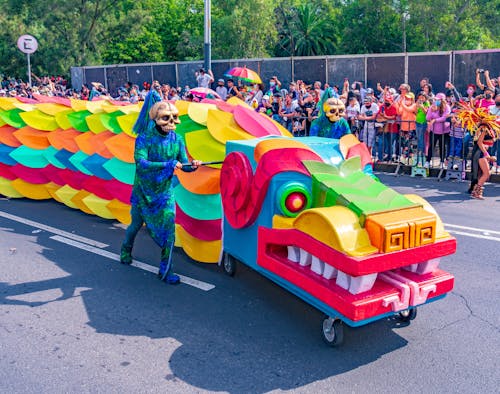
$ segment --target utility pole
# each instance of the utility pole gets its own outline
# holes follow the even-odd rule
[[[207,72],[211,67],[211,0],[204,0],[204,67]]]

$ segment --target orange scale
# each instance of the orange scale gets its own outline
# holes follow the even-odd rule
[[[18,130],[17,128],[7,125],[5,125],[0,127],[0,143],[15,148],[21,146],[21,142],[17,139],[13,133]]]
[[[91,142],[92,136],[96,135],[91,132],[84,132],[80,133],[76,138],[75,136],[75,141],[79,149],[89,156],[94,154],[95,152],[95,148],[93,144]]]
[[[19,129],[13,133],[16,138],[24,145],[30,148],[35,149],[44,149],[49,148],[50,144],[47,137],[48,137],[49,132],[36,129],[29,126],[24,127]]]
[[[98,134],[92,135],[89,141],[94,150],[94,152],[105,158],[110,159],[115,157],[111,151],[107,148],[105,142],[109,139],[117,135],[109,131],[105,131]]]
[[[73,153],[76,153],[79,149],[79,148],[75,140],[76,137],[81,135],[82,133],[72,128],[65,130],[59,129],[49,133],[47,137],[48,140],[51,145],[58,150],[64,149]]]

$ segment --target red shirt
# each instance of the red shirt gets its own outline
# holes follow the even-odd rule
[[[395,106],[393,105],[387,107],[384,102],[380,107],[378,114],[384,114],[389,117],[394,117],[394,119],[386,120],[385,119],[386,125],[385,123],[384,131],[392,133],[398,133],[398,126],[396,122],[395,122],[397,114],[397,110]]]

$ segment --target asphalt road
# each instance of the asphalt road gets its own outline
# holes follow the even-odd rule
[[[321,313],[250,269],[240,266],[234,279],[223,275],[219,267],[191,262],[180,250],[175,254],[176,272],[200,282],[170,286],[159,281],[153,272],[120,264],[115,260],[125,230],[115,222],[83,214],[52,201],[0,200],[0,392],[5,393],[128,393],[209,392],[255,393],[276,391],[356,393],[415,392],[448,393],[498,393],[499,381],[498,367],[500,343],[499,329],[500,231],[500,184],[490,185],[485,190],[486,201],[470,200],[465,193],[466,184],[381,174],[382,181],[401,192],[421,194],[431,202],[458,240],[458,253],[443,260],[441,267],[456,276],[455,290],[443,300],[419,308],[417,318],[410,324],[402,324],[391,317],[356,329],[346,328],[344,344],[339,348],[328,348],[321,340]],[[145,232],[140,232],[133,257],[145,263],[156,265],[161,253]],[[90,239],[101,242],[89,246]]]

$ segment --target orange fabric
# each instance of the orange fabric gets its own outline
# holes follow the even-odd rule
[[[79,136],[83,133],[77,131],[74,129],[69,129],[65,130],[59,129],[49,133],[47,137],[51,145],[58,150],[65,149],[75,154],[79,149],[79,148],[75,140],[75,137]]]
[[[5,125],[0,127],[0,143],[2,143],[8,146],[13,147],[19,147],[21,144],[19,140],[15,137],[13,133],[18,130],[17,128],[7,125]]]
[[[125,162],[130,163],[134,163],[134,158],[135,138],[132,137],[124,133],[120,133],[104,141],[104,144],[111,153],[115,157]]]
[[[220,194],[220,170],[201,165],[196,171],[190,173],[176,170],[176,174],[182,186],[191,193],[198,194]]]

